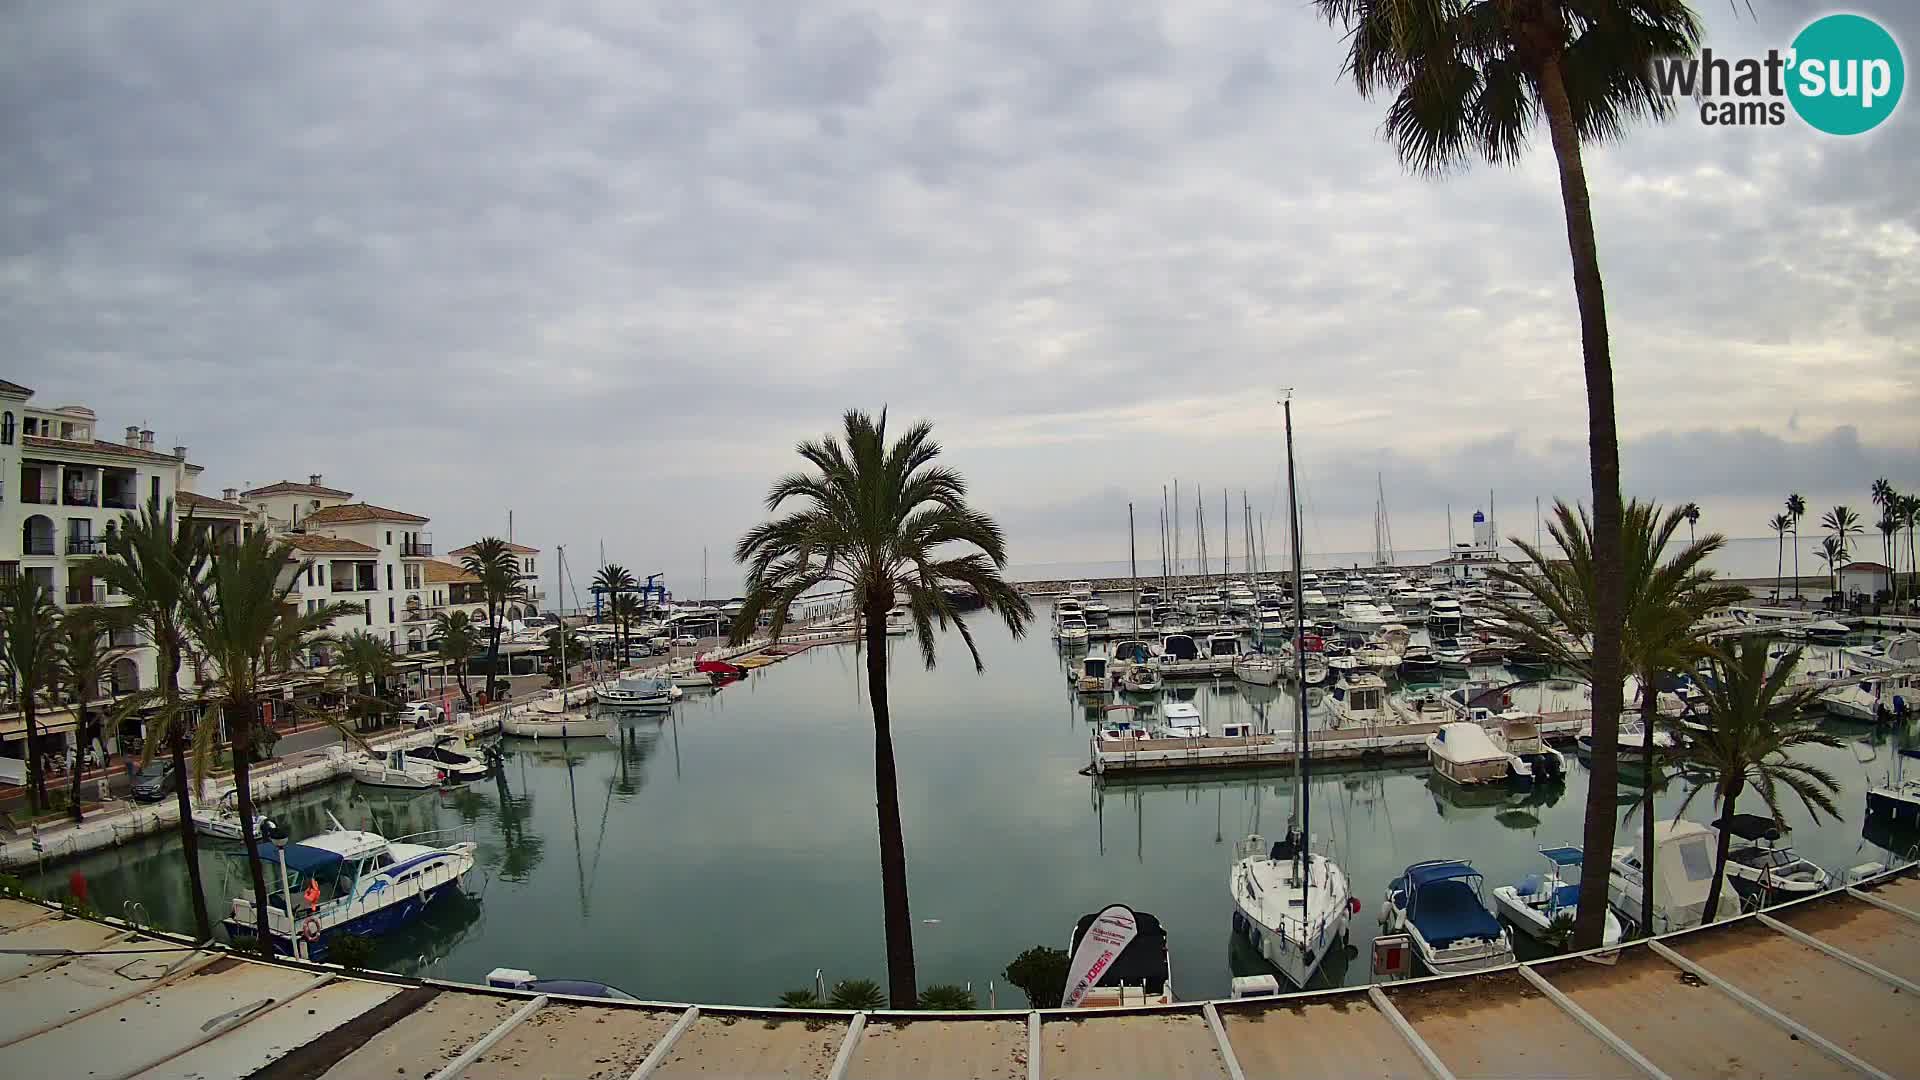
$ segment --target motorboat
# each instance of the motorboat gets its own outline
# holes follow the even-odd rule
[[[1063,615],[1057,622],[1054,636],[1065,647],[1085,646],[1090,636],[1089,626],[1081,615]]]
[[[1054,601],[1053,611],[1056,622],[1067,616],[1076,616],[1084,618],[1085,612],[1084,605],[1080,598],[1069,596],[1061,596]]]
[[[1280,665],[1275,657],[1257,653],[1247,653],[1236,657],[1234,661],[1234,675],[1239,680],[1253,685],[1268,686],[1276,685],[1280,676]]]
[[[1511,965],[1515,958],[1510,935],[1483,899],[1484,876],[1464,860],[1429,860],[1408,866],[1401,876],[1390,881],[1379,920],[1386,933],[1408,933],[1420,964],[1430,974],[1451,976]]]
[[[1157,667],[1150,663],[1132,662],[1127,664],[1120,677],[1122,691],[1129,694],[1150,694],[1160,690],[1163,681]]]
[[[1541,717],[1536,714],[1510,710],[1499,715],[1490,723],[1484,726],[1496,745],[1509,756],[1508,780],[1525,785],[1548,783],[1564,779],[1567,772],[1566,759],[1560,752],[1546,743],[1541,731]]]
[[[1441,729],[1427,737],[1430,764],[1437,775],[1456,784],[1467,785],[1504,783],[1510,774],[1511,760],[1508,754],[1479,723],[1456,721],[1441,725]]]
[[[1543,678],[1551,673],[1552,663],[1549,657],[1542,651],[1531,646],[1519,646],[1509,651],[1504,658],[1505,665],[1515,674],[1525,679]]]
[[[1623,759],[1644,759],[1645,729],[1639,716],[1634,713],[1623,713],[1618,723],[1617,755]],[[1656,724],[1653,733],[1653,744],[1656,754],[1670,753],[1678,747],[1678,740],[1671,730]],[[1591,755],[1593,742],[1593,721],[1589,719],[1582,724],[1576,738],[1579,753]]]
[[[375,833],[336,829],[284,847],[285,888],[281,888],[280,853],[262,852],[269,886],[267,921],[275,952],[294,956],[296,936],[310,959],[325,960],[328,942],[338,934],[378,937],[416,921],[438,900],[457,890],[463,877],[475,867],[475,843],[461,842],[442,847],[387,839]],[[225,927],[236,943],[254,939],[257,912],[251,898],[234,898]]]
[[[1174,702],[1166,704],[1161,712],[1161,722],[1153,732],[1155,738],[1206,738],[1208,733],[1197,707],[1187,702]]]
[[[1715,828],[1723,828],[1739,841],[1729,844],[1726,867],[1728,881],[1744,896],[1764,905],[1826,891],[1832,884],[1830,875],[1822,868],[1781,843],[1787,830],[1764,815],[1736,814],[1730,819],[1724,818],[1715,822]]]
[[[593,689],[589,687],[581,687],[558,691],[550,691],[544,696],[533,701],[530,706],[534,711],[555,715],[587,708],[593,705],[596,699]]]
[[[1253,612],[1251,633],[1255,640],[1262,645],[1276,644],[1287,640],[1294,636],[1294,630],[1291,618],[1278,608],[1262,607]]]
[[[1123,692],[1135,694],[1151,693],[1158,690],[1162,682],[1160,674],[1152,660],[1152,651],[1146,642],[1135,639],[1117,642],[1108,669],[1111,679]]]
[[[1441,664],[1428,645],[1407,645],[1399,657],[1398,670],[1402,679],[1410,681],[1432,680],[1438,678]]]
[[[1831,619],[1824,619],[1796,626],[1786,627],[1779,631],[1781,637],[1791,640],[1801,640],[1821,644],[1842,644],[1851,630],[1845,623]]]
[[[1839,659],[1849,669],[1857,673],[1867,674],[1894,668],[1913,667],[1920,664],[1920,632],[1908,631],[1868,645],[1847,646],[1838,650]]]
[[[1094,590],[1090,581],[1070,581],[1067,586],[1067,597],[1082,601],[1089,599],[1094,595]]]
[[[1154,915],[1117,904],[1079,918],[1070,936],[1068,976],[1061,1003],[1064,1008],[1088,1008],[1169,1005],[1175,1001],[1171,974],[1170,951],[1166,930]]]
[[[1880,824],[1884,827],[1905,827],[1920,823],[1920,778],[1908,778],[1904,776],[1904,762],[1910,759],[1920,759],[1920,748],[1903,748],[1896,751],[1893,771],[1885,784],[1869,789],[1866,799],[1866,809],[1869,822]]]
[[[1095,597],[1087,600],[1082,605],[1083,615],[1090,621],[1104,621],[1109,618],[1111,611],[1110,605]]]
[[[1075,690],[1080,694],[1088,696],[1105,695],[1113,689],[1109,670],[1110,660],[1105,654],[1091,653],[1080,658],[1071,669],[1071,676]]]
[[[445,773],[450,781],[467,782],[486,778],[494,769],[485,759],[459,748],[458,736],[443,735],[430,745],[409,748],[405,752],[409,758],[429,764]]]
[[[1654,822],[1653,901],[1651,933],[1664,934],[1739,915],[1740,901],[1736,888],[1722,888],[1714,916],[1707,916],[1706,902],[1714,874],[1717,834],[1714,828],[1684,820]],[[1612,853],[1608,894],[1610,904],[1627,926],[1636,929],[1641,905],[1642,873],[1648,861],[1637,847],[1616,847]]]
[[[1429,603],[1425,620],[1427,628],[1432,635],[1443,637],[1456,637],[1464,627],[1464,611],[1459,601],[1451,596],[1435,596]]]
[[[610,713],[593,714],[578,712],[559,714],[510,712],[500,722],[502,735],[536,739],[560,738],[603,737],[613,730],[615,722]]]
[[[1389,710],[1386,698],[1387,690],[1385,681],[1376,675],[1364,672],[1355,672],[1342,677],[1334,686],[1329,707],[1334,728],[1370,727],[1395,722],[1395,717]]]
[[[1828,714],[1862,722],[1881,722],[1906,717],[1920,711],[1920,675],[1884,673],[1830,687],[1818,694],[1818,701]]]
[[[1529,873],[1514,884],[1495,887],[1492,892],[1497,912],[1511,924],[1535,940],[1561,948],[1570,938],[1571,925],[1577,917],[1580,889],[1579,874],[1584,852],[1579,846],[1558,846],[1538,849],[1547,863],[1545,873]],[[1602,947],[1614,947],[1622,940],[1622,925],[1610,907],[1606,912]]]
[[[676,689],[669,680],[643,675],[624,675],[619,678],[599,685],[596,689],[599,703],[607,708],[628,709],[666,708],[671,704]]]
[[[884,628],[885,634],[889,636],[904,636],[912,632],[914,628],[913,620],[905,607],[893,606],[887,613]]]
[[[529,970],[502,967],[491,970],[486,977],[486,985],[495,988],[516,990],[532,994],[559,995],[629,1001],[639,1000],[632,995],[612,985],[595,981],[567,979],[541,979]]]
[[[1246,614],[1254,611],[1258,605],[1258,596],[1253,590],[1245,585],[1234,585],[1227,590],[1225,597],[1227,611]]]
[[[1181,633],[1163,635],[1159,649],[1159,656],[1163,661],[1189,661],[1201,658],[1199,645],[1191,635]]]
[[[1342,603],[1336,622],[1340,629],[1357,634],[1367,635],[1377,632],[1381,627],[1398,620],[1393,616],[1389,616],[1368,599],[1349,599]]]
[[[1240,655],[1240,634],[1231,632],[1222,632],[1209,635],[1207,639],[1208,658],[1218,660],[1232,660]]]
[[[196,832],[214,839],[237,842],[244,840],[245,833],[241,826],[237,802],[238,788],[226,790],[216,804],[195,803],[192,810],[192,822]],[[256,840],[262,837],[262,824],[266,817],[255,807],[253,830]]]
[[[407,751],[397,748],[384,751],[349,755],[347,761],[349,774],[357,782],[367,786],[417,790],[440,787],[453,779],[444,767],[409,756]]]
[[[1305,849],[1297,836],[1292,835],[1269,846],[1261,835],[1251,834],[1237,845],[1236,860],[1229,873],[1229,888],[1235,904],[1233,927],[1294,986],[1304,988],[1332,949],[1345,943],[1351,918],[1360,908],[1359,900],[1352,896],[1346,873],[1330,857]]]
[[[1225,600],[1215,591],[1195,591],[1187,594],[1183,599],[1182,608],[1192,614],[1211,613],[1219,613],[1226,610]]]

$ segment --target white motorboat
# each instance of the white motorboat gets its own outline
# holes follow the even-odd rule
[[[1263,646],[1274,645],[1290,640],[1294,636],[1292,622],[1288,615],[1279,609],[1270,607],[1260,607],[1253,615],[1252,635],[1257,643]]]
[[[887,612],[884,629],[886,636],[905,636],[914,630],[912,619],[908,611],[904,607],[894,606]],[[711,681],[704,685],[711,685]]]
[[[1334,686],[1329,708],[1335,728],[1371,727],[1395,722],[1396,718],[1390,711],[1386,698],[1387,690],[1385,682],[1379,676],[1364,672],[1355,672],[1342,677]]]
[[[1082,601],[1091,598],[1094,594],[1093,585],[1088,581],[1069,581],[1067,588],[1067,597]]]
[[[1715,826],[1725,828],[1737,841],[1730,844],[1726,867],[1729,882],[1745,897],[1766,905],[1824,891],[1832,885],[1831,877],[1825,870],[1781,843],[1786,831],[1769,817],[1751,814],[1735,814],[1733,818],[1716,821]]]
[[[1070,677],[1077,692],[1084,696],[1096,696],[1108,694],[1112,689],[1109,657],[1098,653],[1090,653],[1080,658],[1071,669]]]
[[[1247,653],[1236,657],[1234,661],[1234,675],[1239,680],[1253,685],[1270,686],[1276,685],[1279,679],[1281,669],[1278,660],[1274,657],[1256,653]]]
[[[408,757],[439,769],[452,781],[467,782],[483,779],[492,773],[492,767],[480,757],[461,748],[457,737],[449,734],[442,736],[431,745],[409,748],[405,752]]]
[[[683,665],[677,663],[669,669],[669,678],[673,687],[682,689],[691,688],[710,688],[717,684],[713,672],[700,670],[690,663]]]
[[[1827,713],[1847,719],[1863,722],[1877,722],[1920,712],[1920,675],[1886,673],[1840,684],[1821,692],[1817,698]]]
[[[1623,713],[1619,720],[1617,752],[1620,759],[1644,759],[1645,731],[1638,715],[1634,713]],[[1671,752],[1679,745],[1672,730],[1656,724],[1653,733],[1653,745],[1657,755]],[[1591,754],[1593,739],[1593,723],[1590,718],[1582,724],[1576,739],[1580,754]]]
[[[1066,1008],[1086,1008],[1169,1005],[1175,1002],[1167,934],[1156,916],[1121,905],[1115,905],[1079,918],[1070,936],[1068,977],[1061,1004]]]
[[[1158,656],[1163,661],[1178,662],[1199,659],[1201,655],[1199,646],[1191,635],[1180,633],[1164,635],[1161,640]]]
[[[1081,615],[1066,615],[1059,618],[1056,624],[1054,636],[1065,647],[1083,646],[1088,642],[1090,635],[1089,627]]]
[[[1893,770],[1885,784],[1871,788],[1867,794],[1867,816],[1870,822],[1901,826],[1910,826],[1920,822],[1920,778],[1908,778],[1904,776],[1904,762],[1909,759],[1920,759],[1920,748],[1903,748],[1896,751]]]
[[[1090,621],[1104,621],[1108,619],[1111,613],[1111,607],[1106,603],[1096,597],[1087,600],[1083,605],[1083,615]]]
[[[501,722],[501,732],[505,735],[532,739],[557,738],[604,737],[614,728],[615,722],[610,714],[593,714],[578,712],[553,715],[541,713],[510,712]]]
[[[1654,825],[1653,894],[1653,933],[1662,934],[1697,926],[1707,921],[1706,901],[1713,878],[1717,831],[1693,821],[1655,821]],[[1642,874],[1646,861],[1637,847],[1617,847],[1613,849],[1608,894],[1610,904],[1627,926],[1636,926],[1641,905]],[[1734,917],[1740,913],[1740,900],[1736,888],[1722,888],[1714,920]]]
[[[1067,616],[1085,617],[1085,610],[1081,599],[1073,596],[1063,596],[1056,599],[1053,607],[1053,611],[1056,622]]]
[[[596,698],[592,687],[579,687],[561,691],[550,691],[544,696],[533,701],[530,707],[536,711],[556,715],[589,707],[595,702]]]
[[[1784,628],[1779,631],[1779,636],[1791,640],[1797,640],[1828,644],[1841,644],[1850,632],[1850,628],[1838,620],[1826,619]]]
[[[1154,738],[1206,738],[1208,733],[1196,706],[1186,702],[1173,702],[1164,706],[1161,712],[1161,722],[1153,731]]]
[[[1509,776],[1511,761],[1506,751],[1498,745],[1483,727],[1476,723],[1455,721],[1442,725],[1440,730],[1427,737],[1429,761],[1436,775],[1463,786],[1505,782]]]
[[[368,786],[418,790],[440,787],[452,779],[444,769],[435,764],[410,757],[405,750],[393,749],[371,754],[361,753],[350,755],[347,760],[349,774],[357,782]]]
[[[1129,640],[1117,643],[1114,648],[1113,659],[1109,665],[1109,673],[1122,691],[1131,694],[1144,694],[1157,691],[1162,683],[1160,673],[1152,661],[1152,652],[1146,642],[1138,640]]]
[[[668,707],[676,696],[672,681],[649,676],[628,674],[595,687],[599,704],[612,708],[647,709]]]
[[[217,804],[195,803],[191,815],[195,830],[201,834],[215,839],[238,842],[243,840],[245,834],[241,826],[237,802],[238,788],[224,792]],[[265,817],[257,805],[254,811],[253,829],[256,839],[262,838],[261,827]]]
[[[1221,660],[1232,660],[1241,654],[1239,633],[1227,632],[1210,634],[1207,639],[1207,654],[1210,659]]]
[[[1226,607],[1225,601],[1218,593],[1210,591],[1189,592],[1182,600],[1182,609],[1192,614],[1211,613],[1219,613],[1224,611]]]
[[[462,878],[475,867],[475,843],[462,842],[442,847],[388,840],[375,833],[336,829],[284,847],[285,889],[281,887],[280,852],[261,852],[268,881],[268,928],[276,952],[295,956],[295,938],[299,938],[309,959],[324,961],[329,940],[340,933],[371,937],[388,934],[416,920],[437,901],[457,890]],[[254,939],[257,913],[251,898],[234,898],[225,927],[236,943]]]
[[[1225,593],[1226,609],[1231,612],[1250,613],[1258,606],[1258,595],[1250,588],[1244,585],[1233,585]]]
[[[1580,889],[1578,874],[1583,858],[1582,848],[1575,846],[1560,846],[1539,849],[1548,864],[1545,872],[1528,874],[1515,884],[1498,886],[1492,890],[1497,911],[1512,924],[1533,939],[1562,947],[1577,915]],[[1606,913],[1602,947],[1615,947],[1622,939],[1622,925],[1610,907]]]
[[[1867,674],[1895,668],[1906,668],[1920,665],[1920,632],[1909,631],[1869,645],[1847,646],[1838,650],[1838,656],[1847,668],[1855,672]]]
[[[1485,724],[1494,716],[1512,707],[1512,699],[1504,683],[1482,680],[1475,680],[1451,688],[1444,692],[1442,699],[1447,711],[1454,720]]]
[[[1567,771],[1566,759],[1560,752],[1546,743],[1541,731],[1541,718],[1536,714],[1517,711],[1509,711],[1499,715],[1494,722],[1485,726],[1494,744],[1507,754],[1509,761],[1508,780],[1525,785],[1554,782],[1565,778]]]
[[[1371,635],[1389,623],[1397,621],[1395,617],[1382,612],[1379,607],[1367,599],[1350,599],[1342,603],[1335,621],[1340,629],[1356,634]]]
[[[1483,899],[1484,877],[1463,860],[1430,860],[1408,866],[1401,876],[1389,882],[1379,920],[1386,933],[1408,933],[1420,964],[1431,975],[1461,974],[1507,966],[1515,960],[1510,936]]]

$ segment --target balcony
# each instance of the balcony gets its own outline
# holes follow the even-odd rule
[[[365,592],[375,592],[379,591],[376,583],[370,582],[343,582],[335,580],[330,586],[330,591],[335,594]]]
[[[29,504],[46,505],[56,505],[58,500],[52,491],[28,488],[22,490],[21,502]]]
[[[138,510],[138,496],[130,490],[123,492],[109,490],[103,497],[102,505],[107,508],[126,510]]]
[[[70,506],[99,507],[99,502],[97,488],[69,488],[65,493],[63,504]]]
[[[67,606],[98,604],[104,604],[106,597],[106,591],[104,583],[95,582],[83,584],[70,584],[66,590],[66,602]]]
[[[401,544],[401,557],[430,557],[434,554],[432,538],[428,537],[422,537],[411,540],[403,540]]]
[[[142,644],[136,630],[123,628],[111,631],[109,638],[110,648],[130,648],[137,647]]]
[[[105,553],[105,543],[103,538],[88,536],[76,536],[67,538],[65,551],[69,555],[99,555]]]

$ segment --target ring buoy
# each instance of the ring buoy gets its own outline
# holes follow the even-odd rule
[[[302,939],[311,944],[319,939],[321,935],[321,927],[316,918],[309,918],[302,926],[300,932]]]

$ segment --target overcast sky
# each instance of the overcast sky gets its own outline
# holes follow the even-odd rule
[[[826,431],[849,405],[928,417],[980,502],[1009,526],[1015,563],[1124,556],[1127,499],[1150,529],[1163,482],[1241,490],[1271,509],[1281,455],[1276,387],[1295,386],[1309,548],[1370,548],[1375,473],[1382,473],[1400,547],[1443,544],[1447,503],[1461,522],[1491,487],[1508,506],[1586,493],[1584,392],[1563,222],[1545,134],[1522,167],[1410,177],[1378,133],[1384,103],[1363,101],[1341,77],[1342,40],[1301,2],[984,0],[904,4],[696,3],[80,4],[12,3],[0,45],[0,328],[11,378],[37,389],[40,404],[88,403],[108,434],[141,422],[206,466],[203,491],[318,473],[370,500],[431,516],[443,548],[516,522],[517,537],[592,567],[598,547],[635,570],[697,576],[703,544],[720,564],[799,438]],[[1787,489],[1863,507],[1874,475],[1920,486],[1920,207],[1914,199],[1920,101],[1868,136],[1833,140],[1806,128],[1704,129],[1691,111],[1587,155],[1608,294],[1628,493],[1702,504],[1712,526],[1756,536]],[[1712,46],[1735,55],[1784,44],[1824,4],[1700,2]],[[1905,0],[1857,0],[1909,45],[1920,40],[1920,15]]]

